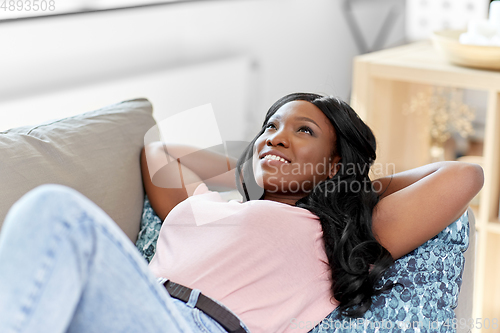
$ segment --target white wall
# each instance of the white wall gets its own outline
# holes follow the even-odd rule
[[[490,2],[490,0],[434,0],[430,1],[414,0],[406,0],[407,4],[406,8],[407,12],[406,28],[408,40],[418,40],[427,39],[432,36],[433,31],[449,29],[460,30],[467,30],[467,25],[470,20],[475,19],[487,19]]]
[[[271,103],[286,93],[297,91],[308,91],[338,95],[346,100],[350,91],[352,59],[357,50],[340,9],[342,0],[232,0],[228,1],[203,1],[131,10],[41,19],[0,24],[0,118],[10,112],[5,106],[7,101],[25,99],[36,94],[56,94],[60,90],[96,86],[98,82],[111,82],[144,73],[151,73],[192,63],[234,55],[249,57],[255,64],[246,105],[259,123]],[[352,1],[368,40],[373,39],[390,4],[394,4],[395,0]],[[404,23],[401,17],[386,45],[400,42],[404,35]]]

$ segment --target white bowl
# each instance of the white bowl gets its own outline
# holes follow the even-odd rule
[[[435,48],[450,62],[454,64],[469,67],[484,69],[500,70],[500,47],[494,46],[487,46],[463,44],[459,43],[459,36],[466,31],[463,30],[444,30],[440,31],[435,31],[432,36],[432,40]]]

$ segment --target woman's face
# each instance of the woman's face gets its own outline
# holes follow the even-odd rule
[[[338,162],[339,158],[333,156],[336,138],[333,126],[321,110],[311,103],[304,101],[292,101],[282,106],[269,120],[265,126],[265,132],[255,141],[253,159],[253,168],[257,184],[265,190],[266,194],[287,195],[302,197],[312,190],[315,185],[329,177],[333,176],[335,172],[334,163]]]

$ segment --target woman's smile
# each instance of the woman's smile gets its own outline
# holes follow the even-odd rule
[[[289,164],[291,163],[291,160],[284,154],[276,150],[266,150],[259,155],[259,157],[263,163],[266,162],[271,165],[280,165],[280,163]],[[273,163],[276,162],[278,163]]]
[[[289,164],[291,163],[287,161],[282,158],[278,157],[275,155],[268,155],[260,160],[262,164],[277,165],[285,164]]]

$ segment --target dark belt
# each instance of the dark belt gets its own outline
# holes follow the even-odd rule
[[[235,315],[211,299],[200,293],[195,307],[202,311],[221,325],[226,330],[230,333],[247,333],[240,324],[240,320]],[[192,289],[167,280],[164,285],[171,297],[181,300],[186,303],[188,302]]]

